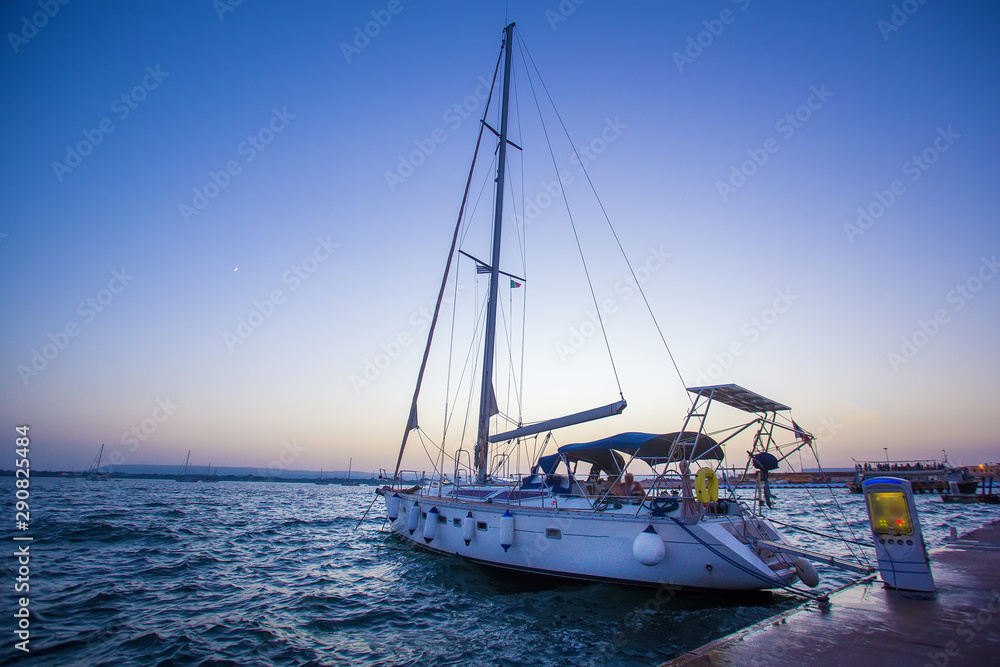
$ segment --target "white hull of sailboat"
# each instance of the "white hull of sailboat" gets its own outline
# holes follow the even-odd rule
[[[744,523],[738,516],[712,516],[682,527],[669,517],[636,516],[635,507],[628,513],[599,513],[569,509],[533,508],[400,493],[399,515],[391,524],[392,530],[406,540],[433,551],[461,556],[486,565],[554,576],[646,586],[733,590],[767,589],[795,583],[797,577],[793,563],[776,560],[770,566],[732,532]],[[645,566],[636,555],[635,540],[651,525],[664,547],[662,561]],[[513,538],[508,549],[503,549],[502,517],[508,510],[513,517]],[[464,522],[470,511],[476,527],[467,545]],[[415,528],[409,518],[415,504],[419,513]],[[428,532],[427,517],[436,517],[436,527]],[[782,539],[770,525],[766,526],[770,538]]]

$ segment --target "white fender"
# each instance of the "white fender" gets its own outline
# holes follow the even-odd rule
[[[420,508],[418,503],[414,502],[409,511],[407,525],[407,529],[411,535],[416,531],[420,515]]]
[[[662,562],[666,554],[664,543],[651,524],[646,529],[638,534],[633,543],[633,554],[638,561],[647,566],[653,566]]]
[[[400,500],[399,494],[394,492],[392,496],[387,498],[388,517],[390,521],[395,521],[398,517],[399,514]]]
[[[815,588],[819,582],[819,575],[812,563],[804,558],[800,557],[794,561],[794,565],[800,580],[806,585],[811,588]]]
[[[505,552],[513,545],[514,539],[514,517],[507,509],[500,519],[500,544]]]
[[[475,520],[470,510],[463,521],[463,538],[467,547],[471,542],[475,535]]]
[[[433,507],[428,511],[423,532],[423,537],[426,543],[430,543],[435,538],[438,525],[439,510],[435,507]]]

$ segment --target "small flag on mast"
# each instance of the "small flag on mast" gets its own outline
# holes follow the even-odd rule
[[[492,269],[488,266],[482,263],[477,261],[476,270],[476,274],[484,274],[491,273]]]
[[[803,440],[806,444],[811,443],[813,439],[812,436],[803,431],[793,420],[792,423],[794,433],[797,438]]]
[[[519,288],[523,284],[512,279],[510,281],[510,287],[513,288]]]

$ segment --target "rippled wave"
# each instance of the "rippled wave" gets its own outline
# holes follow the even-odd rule
[[[415,550],[381,529],[381,519],[373,518],[354,530],[373,494],[372,488],[283,484],[221,483],[208,485],[139,480],[92,482],[82,480],[32,479],[33,498],[41,507],[32,513],[32,663],[59,665],[187,664],[364,665],[652,665],[794,604],[785,594],[675,595],[604,584],[557,583],[477,566],[464,561]],[[823,514],[840,517],[839,503],[858,537],[868,537],[861,497],[838,491],[781,490],[774,517],[831,532]],[[939,497],[923,496],[917,499],[930,546],[940,546],[953,525],[964,531],[1000,516],[996,507],[944,505]],[[788,532],[801,544],[847,555],[847,551],[816,535]],[[849,576],[821,568],[824,587],[849,581]],[[810,492],[820,502],[821,512],[810,502]]]

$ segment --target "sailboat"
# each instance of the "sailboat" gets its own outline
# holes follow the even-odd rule
[[[190,458],[191,450],[188,450],[187,454],[182,467],[181,473],[176,476],[176,481],[181,482],[193,482],[197,481],[198,477],[190,472]]]
[[[102,472],[100,468],[104,447],[106,445],[102,444],[96,458],[86,473],[86,479],[94,481],[108,481],[111,475],[106,471]]]
[[[198,476],[198,481],[211,483],[219,481],[218,469],[213,473],[212,469],[211,462],[210,462],[206,470],[206,474]]]
[[[545,454],[546,447],[567,427],[621,415],[627,407],[625,396],[607,405],[533,423],[501,413],[497,402],[495,360],[499,340],[511,351],[508,335],[498,336],[498,311],[510,326],[513,309],[502,300],[501,283],[515,289],[526,283],[524,277],[501,270],[505,191],[509,149],[522,150],[509,134],[512,55],[516,31],[513,22],[506,27],[469,174],[391,482],[379,488],[391,532],[418,548],[505,570],[553,577],[634,585],[723,590],[785,589],[807,597],[821,597],[796,585],[817,586],[820,580],[813,560],[863,574],[872,570],[862,559],[833,558],[794,545],[765,515],[773,501],[766,474],[803,447],[815,452],[813,436],[792,421],[789,406],[734,384],[683,387],[690,404],[677,430],[652,433],[628,431],[584,442],[569,442]],[[454,454],[445,452],[445,435],[435,442],[419,424],[418,401],[451,272],[463,257],[474,262],[477,277],[490,278],[476,326],[483,338],[472,337],[480,380],[469,383],[470,407],[479,404],[474,447],[466,449],[463,439]],[[489,260],[462,249],[476,159],[482,153],[489,158],[494,191]],[[752,498],[741,498],[724,480],[740,476],[723,469],[726,451],[748,457],[739,467],[758,474]],[[406,444],[414,433],[429,452],[435,476],[429,483],[421,473],[401,470]],[[517,448],[538,454],[526,475],[511,470],[512,452]],[[454,410],[449,402],[458,392],[445,388],[446,430]],[[479,150],[484,138],[497,140],[495,150]],[[735,425],[717,426],[717,413]],[[499,110],[499,123],[489,121]],[[534,83],[533,94],[545,88]],[[520,53],[527,52],[519,37]]]

